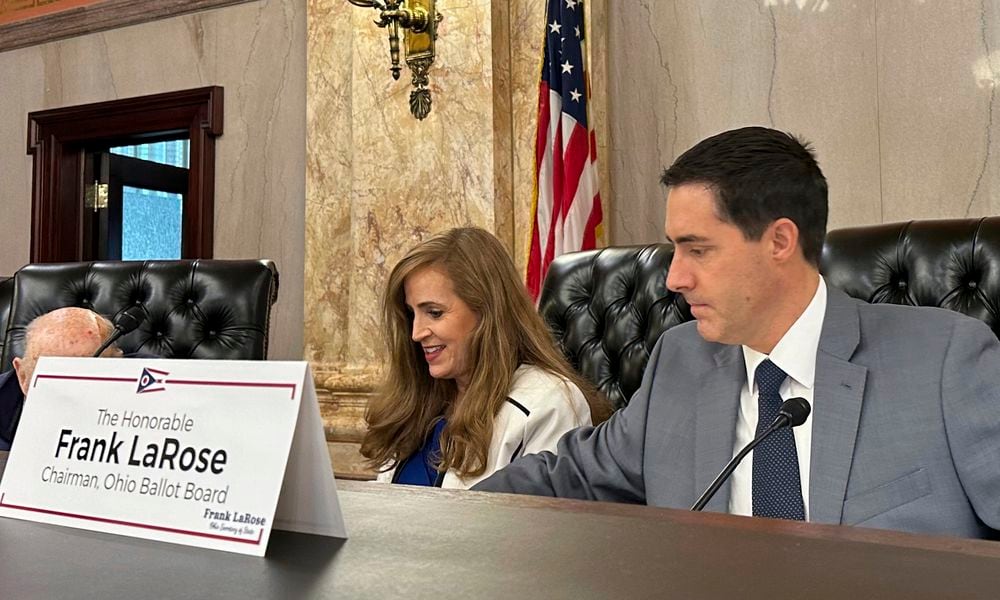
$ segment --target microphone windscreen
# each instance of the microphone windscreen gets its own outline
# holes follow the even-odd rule
[[[145,319],[145,313],[141,306],[137,305],[133,305],[118,315],[114,322],[114,327],[124,335],[129,333],[136,329]]]
[[[804,423],[808,417],[811,411],[811,407],[808,401],[800,397],[795,397],[784,401],[779,410],[779,415],[785,415],[788,419],[788,426],[795,427]]]

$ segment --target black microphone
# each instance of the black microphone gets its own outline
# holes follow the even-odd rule
[[[779,409],[779,414],[765,431],[758,435],[731,460],[691,508],[692,511],[701,511],[747,454],[774,432],[785,427],[796,427],[804,423],[810,414],[811,407],[808,401],[800,397],[795,397],[784,401]]]
[[[93,357],[99,357],[107,348],[121,337],[135,330],[146,318],[145,312],[141,306],[137,305],[133,305],[119,314],[114,321],[114,330],[110,336],[105,340],[93,355]]]

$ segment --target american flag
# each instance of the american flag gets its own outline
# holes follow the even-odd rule
[[[563,253],[595,248],[603,233],[601,205],[597,181],[596,158],[596,138],[589,126],[587,103],[589,94],[588,77],[585,67],[583,5],[582,0],[547,0],[544,52],[539,93],[534,197],[532,207],[532,230],[526,278],[526,285],[533,299],[537,299],[542,283],[553,258]]]

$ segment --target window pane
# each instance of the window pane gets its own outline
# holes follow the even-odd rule
[[[183,206],[183,195],[124,186],[123,191],[122,222],[122,243],[121,256],[123,260],[179,259],[181,255],[181,229]]]
[[[185,139],[165,142],[111,148],[110,153],[122,155],[183,168],[189,168],[189,141]]]

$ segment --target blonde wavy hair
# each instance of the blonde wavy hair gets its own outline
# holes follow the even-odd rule
[[[475,477],[484,473],[493,434],[494,420],[506,400],[516,368],[526,363],[560,376],[576,385],[586,397],[595,423],[607,418],[608,406],[592,386],[569,366],[530,300],[511,259],[495,236],[479,228],[456,228],[421,243],[396,264],[388,278],[382,306],[383,334],[386,354],[384,382],[366,410],[367,431],[360,450],[374,468],[391,468],[421,448],[438,419],[445,414],[447,421],[442,433],[439,472],[454,469],[462,478]],[[404,283],[409,275],[428,267],[439,267],[451,280],[455,293],[478,316],[478,324],[470,335],[466,364],[472,366],[468,386],[458,403],[455,380],[431,378],[420,344],[411,340],[413,316],[405,301]]]

